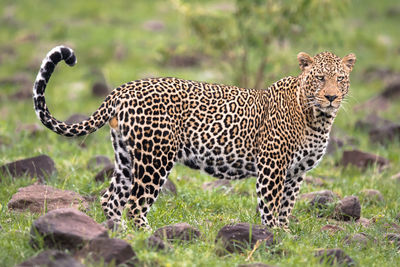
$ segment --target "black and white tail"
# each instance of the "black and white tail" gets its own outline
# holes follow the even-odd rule
[[[100,128],[114,116],[115,110],[114,102],[112,98],[113,95],[109,95],[98,109],[88,119],[78,123],[70,124],[59,121],[53,117],[47,107],[44,94],[48,82],[57,64],[62,60],[70,66],[74,66],[77,61],[73,50],[64,46],[57,46],[52,49],[43,60],[35,82],[33,88],[33,98],[35,111],[38,117],[45,126],[58,134],[71,137],[74,136],[80,136],[89,134]]]

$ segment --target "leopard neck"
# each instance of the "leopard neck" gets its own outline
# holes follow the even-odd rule
[[[327,113],[322,111],[318,108],[310,103],[311,100],[306,96],[305,91],[302,86],[301,75],[297,79],[297,100],[301,110],[303,111],[303,117],[305,121],[307,128],[315,134],[320,134],[328,136],[337,113],[336,111],[332,113]]]

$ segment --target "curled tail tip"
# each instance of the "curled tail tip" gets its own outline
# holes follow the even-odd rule
[[[56,65],[59,61],[64,60],[66,64],[72,67],[73,66],[77,63],[77,59],[74,52],[71,48],[68,47],[63,45],[59,45],[50,50],[46,58],[50,60]]]

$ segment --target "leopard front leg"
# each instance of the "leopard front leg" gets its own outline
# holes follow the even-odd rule
[[[289,220],[288,218],[290,215],[294,206],[296,199],[299,193],[301,184],[304,179],[305,173],[291,177],[289,174],[286,178],[284,184],[284,191],[282,196],[280,209],[279,214],[279,222],[281,226],[286,227],[288,226]]]
[[[284,159],[271,157],[271,152],[265,152],[258,160],[258,176],[256,185],[258,200],[258,206],[261,216],[261,223],[270,227],[275,227],[279,226],[278,218],[280,205],[280,199],[281,199],[284,186],[284,178],[286,174],[286,164]]]

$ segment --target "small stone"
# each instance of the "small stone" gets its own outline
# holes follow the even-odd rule
[[[360,195],[362,195],[364,199],[370,202],[383,202],[384,200],[384,198],[380,191],[373,189],[365,189],[361,191],[360,190]]]
[[[96,238],[103,237],[109,237],[106,229],[84,213],[72,208],[64,208],[51,211],[40,217],[33,222],[31,229],[31,246],[38,247],[38,240],[43,240],[45,247],[63,249],[76,250],[82,247],[86,243]]]
[[[105,264],[109,264],[114,261],[115,266],[124,263],[132,258],[136,257],[136,255],[132,248],[130,244],[120,239],[115,238],[99,237],[101,238],[96,238],[87,243],[84,247],[75,254],[76,257],[83,258],[88,258],[95,262],[104,262]]]
[[[158,236],[152,235],[146,241],[148,247],[153,249],[157,251],[173,250],[172,249],[172,247],[167,243],[166,243],[160,238]]]
[[[351,219],[357,220],[360,218],[361,212],[361,206],[358,197],[354,196],[347,196],[340,201],[336,207],[334,217],[339,220],[348,221],[353,220]]]
[[[317,177],[306,176],[308,177],[305,177],[304,181],[306,184],[310,184],[316,186],[323,186],[327,183],[322,179]]]
[[[109,94],[109,90],[108,86],[104,83],[100,82],[96,82],[92,87],[92,93],[94,96],[103,97],[107,96]]]
[[[257,242],[257,241],[265,243],[266,246],[271,246],[274,242],[274,236],[272,232],[269,232],[265,226],[255,225],[251,225],[247,223],[237,223],[239,224],[227,225],[220,229],[218,233],[215,241],[219,246],[217,252],[220,256],[226,254],[226,252],[231,253],[238,252],[240,253],[247,249],[253,249]]]
[[[332,234],[333,234],[340,231],[344,231],[344,228],[341,227],[337,225],[331,225],[330,224],[323,226],[321,229],[321,231],[327,231]]]
[[[309,193],[301,194],[298,199],[312,201],[313,199],[320,198],[332,199],[332,200],[338,197],[337,194],[336,194],[329,190],[320,190],[322,191],[317,191]]]
[[[201,236],[201,232],[197,229],[186,223],[178,223],[176,224],[167,226],[160,228],[155,231],[153,235],[163,240],[165,239],[168,241],[193,241],[197,239]]]
[[[316,251],[314,255],[316,257],[321,258],[320,261],[321,264],[324,263],[331,265],[339,264],[340,265],[350,266],[355,265],[355,263],[353,259],[346,254],[343,250],[338,248],[333,248],[335,249],[321,249]]]
[[[336,151],[344,146],[344,141],[338,138],[334,137],[330,137],[329,140],[328,145],[326,149],[326,153],[329,154],[334,154]]]
[[[233,189],[231,184],[230,181],[221,179],[219,180],[214,181],[210,182],[207,182],[202,185],[202,189],[206,191],[218,190],[221,191],[229,192]]]
[[[237,266],[239,267],[275,267],[272,265],[261,263],[250,263],[248,264],[241,264]]]
[[[64,121],[66,122],[64,123],[71,124],[78,123],[88,119],[88,116],[87,115],[79,114],[74,114],[72,115]]]
[[[351,165],[358,167],[362,170],[366,170],[367,168],[376,164],[379,169],[382,169],[386,167],[390,164],[389,160],[379,156],[357,150],[354,150],[350,151],[344,151],[342,156],[341,163],[344,167]]]
[[[391,177],[391,179],[396,181],[399,182],[400,182],[400,173],[398,173],[394,175]]]
[[[112,232],[116,232],[120,227],[120,225],[114,221],[110,219],[102,223],[102,227],[103,226],[108,229],[112,231]]]
[[[175,185],[171,180],[167,178],[166,181],[162,187],[161,193],[166,194],[171,193],[169,194],[177,195],[177,190]]]
[[[357,223],[367,228],[368,227],[372,224],[372,221],[366,218],[360,217],[361,218],[357,220]]]
[[[94,179],[98,182],[105,182],[103,181],[107,180],[111,179],[114,173],[114,165],[106,165],[102,170],[97,173]]]
[[[106,156],[101,155],[97,155],[89,159],[89,160],[86,167],[90,170],[97,170],[103,168],[107,166],[113,165],[110,159]]]
[[[392,122],[388,120],[384,119],[379,116],[378,116],[375,114],[370,114],[362,120],[358,120],[355,124],[355,128],[361,130],[365,131],[369,131],[372,129],[383,127],[384,127],[393,123]]]
[[[28,210],[34,213],[42,213],[45,211],[55,210],[55,209],[72,207],[78,209],[81,207],[85,209],[89,208],[88,204],[83,197],[76,193],[72,191],[66,190],[62,190],[45,185],[30,185],[30,186],[19,188],[17,193],[14,194],[8,204],[8,208],[11,210],[18,211]]]
[[[43,131],[43,127],[36,123],[31,123],[33,124],[21,124],[17,126],[16,131],[18,133],[25,132],[29,134],[27,135],[33,136],[37,134],[42,131]]]
[[[375,127],[369,131],[369,135],[370,139],[373,143],[387,144],[389,142],[399,141],[400,139],[400,124],[391,123],[391,124],[380,127]]]
[[[47,250],[42,252],[36,256],[31,258],[24,262],[16,266],[17,267],[36,267],[40,266],[57,267],[84,267],[84,265],[83,265],[74,259],[73,257],[62,251],[54,250]]]
[[[37,177],[40,182],[44,182],[45,178],[57,172],[54,161],[50,157],[46,155],[35,156],[37,157],[28,158],[9,163],[0,167],[0,174],[4,175],[10,174],[14,178],[25,176],[32,178]]]
[[[162,31],[165,27],[165,25],[163,21],[157,20],[149,20],[143,23],[143,28],[146,30],[154,32],[158,32]]]
[[[364,247],[368,244],[369,240],[368,236],[366,234],[362,233],[357,233],[352,235],[348,235],[344,238],[344,242],[348,245],[355,245],[360,247]]]

